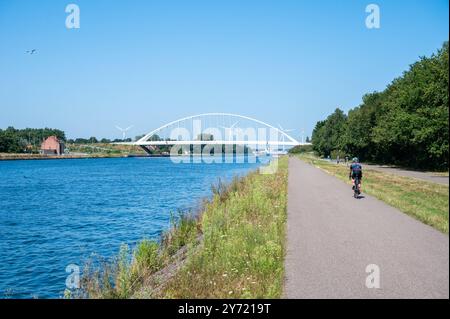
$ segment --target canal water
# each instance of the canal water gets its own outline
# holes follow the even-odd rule
[[[0,298],[60,298],[66,287],[66,266],[73,264],[81,266],[92,255],[108,258],[116,255],[122,242],[132,245],[143,238],[158,239],[161,233],[169,227],[171,214],[181,210],[195,210],[202,199],[211,195],[211,185],[218,182],[218,178],[228,181],[235,176],[242,176],[261,165],[261,159],[237,163],[190,163],[175,164],[168,158],[110,158],[100,159],[0,161]]]

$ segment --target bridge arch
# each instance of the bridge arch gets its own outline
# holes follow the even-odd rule
[[[132,144],[139,145],[154,145],[163,144],[159,141],[150,140],[153,137],[160,134],[163,130],[176,127],[176,126],[181,127],[187,122],[196,119],[204,119],[209,117],[214,118],[223,118],[233,119],[240,121],[245,120],[272,130],[279,134],[282,140],[278,139],[277,141],[267,141],[264,143],[269,144],[291,146],[302,145],[297,140],[282,130],[272,125],[252,117],[230,113],[204,113],[200,114],[188,116],[168,123],[158,128],[151,131]],[[219,125],[216,125],[226,129],[232,129],[232,127],[224,127],[225,124],[218,121]],[[242,142],[244,141],[222,141],[226,144]],[[255,144],[257,141],[247,141],[248,144]],[[209,142],[213,144],[213,141]],[[215,141],[217,143],[221,141]],[[167,141],[166,144],[170,144]]]

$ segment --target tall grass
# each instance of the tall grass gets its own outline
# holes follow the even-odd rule
[[[152,275],[156,273],[172,262],[172,258],[177,251],[182,247],[194,242],[199,232],[198,224],[199,220],[191,214],[185,213],[179,213],[177,218],[171,217],[171,228],[162,235],[159,242],[152,240],[142,239],[132,251],[128,245],[124,244],[120,247],[118,255],[110,261],[92,259],[85,265],[81,282],[81,288],[70,297],[93,298],[97,299],[104,298],[110,299],[121,298],[129,298],[139,291]]]
[[[235,180],[224,192],[221,187],[216,188],[214,199],[207,205],[201,220],[203,240],[200,248],[189,255],[186,265],[170,282],[160,296],[167,298],[277,298],[281,296],[282,292],[284,268],[283,264],[285,248],[286,199],[287,185],[287,158],[280,159],[277,173],[272,175],[265,175],[254,173],[239,181]]]
[[[106,298],[272,298],[281,296],[283,280],[283,265],[286,215],[287,159],[280,159],[277,174],[267,175],[252,173],[243,178],[234,178],[229,184],[221,181],[212,186],[213,198],[204,202],[199,214],[180,213],[171,217],[171,228],[162,235],[159,242],[144,239],[132,250],[126,245],[122,245],[116,258],[112,261],[91,262],[86,265],[81,282],[83,287],[71,297]]]

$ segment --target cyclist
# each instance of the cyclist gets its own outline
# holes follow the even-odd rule
[[[355,179],[358,179],[359,182],[357,186],[359,191],[361,187],[362,173],[362,167],[360,163],[359,164],[359,159],[356,157],[355,156],[352,160],[352,164],[350,166],[349,179],[352,179],[352,183],[353,185],[352,189],[354,190],[356,185],[355,184]]]

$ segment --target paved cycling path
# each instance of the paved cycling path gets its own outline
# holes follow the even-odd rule
[[[449,186],[449,176],[445,176],[437,173],[424,171],[416,171],[397,167],[384,165],[378,165],[372,164],[362,163],[363,169],[368,169],[396,175],[400,176],[413,178],[426,181]],[[340,165],[346,165],[347,167],[352,163],[345,164],[342,160]],[[334,159],[331,163],[337,163]]]
[[[376,165],[366,164],[362,164],[364,169],[364,167],[379,171],[398,175],[408,177],[419,179],[444,185],[449,185],[449,176],[440,176],[432,172],[425,172],[409,170],[393,167]]]
[[[360,199],[354,199],[349,185],[318,169],[295,158],[289,158],[287,242],[285,297],[290,298],[449,298],[449,237],[430,227],[402,213],[396,209],[370,196]],[[370,264],[379,265],[381,286],[378,290],[366,288],[366,267]]]

